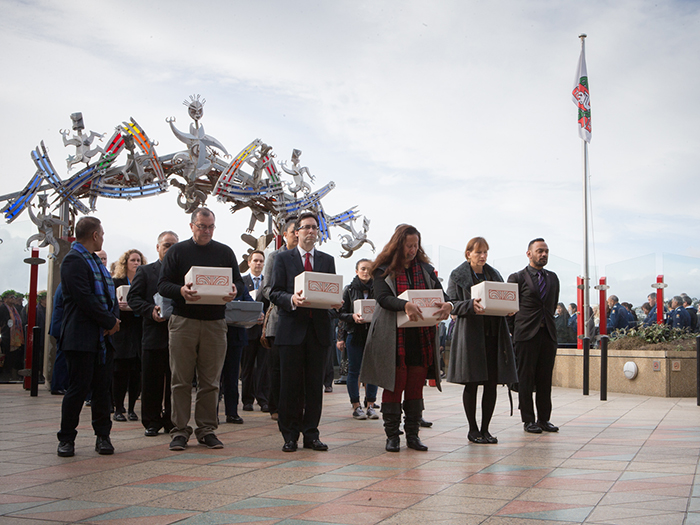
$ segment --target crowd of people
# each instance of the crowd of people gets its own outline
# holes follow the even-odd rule
[[[383,421],[387,452],[400,452],[402,434],[407,447],[421,452],[429,449],[419,438],[420,428],[433,425],[424,419],[423,389],[429,380],[441,390],[441,379],[464,386],[463,401],[470,443],[489,445],[499,443],[490,430],[499,384],[517,391],[523,429],[529,433],[558,432],[551,420],[552,373],[558,344],[575,343],[579,312],[576,305],[559,303],[559,282],[556,274],[546,269],[550,249],[542,237],[527,244],[527,266],[506,279],[518,288],[519,311],[511,315],[492,315],[479,298],[472,298],[472,287],[486,281],[505,282],[499,271],[487,263],[489,244],[482,236],[471,239],[464,250],[465,262],[451,272],[445,292],[424,250],[419,230],[402,223],[374,260],[358,259],[354,276],[342,293],[342,301],[320,308],[311,304],[295,286],[295,278],[304,271],[335,274],[335,258],[316,248],[320,222],[310,211],[288,221],[282,232],[283,246],[268,254],[256,249],[246,258],[249,272],[242,276],[232,248],[213,239],[217,221],[211,209],[197,208],[190,217],[191,238],[181,241],[173,231],[163,231],[156,240],[157,260],[149,265],[141,251],[131,248],[109,266],[103,249],[104,231],[98,218],[82,217],[75,226],[75,242],[61,264],[61,282],[54,295],[50,332],[59,347],[50,378],[51,393],[63,395],[58,456],[74,456],[78,422],[83,405],[90,406],[98,454],[114,454],[110,434],[113,422],[141,421],[146,437],[169,433],[171,451],[186,450],[193,433],[198,444],[214,449],[225,447],[215,433],[222,420],[230,424],[245,424],[241,413],[260,409],[277,422],[285,452],[296,452],[301,437],[303,447],[319,451],[329,450],[319,434],[324,392],[332,391],[334,349],[347,359],[346,385],[350,418]],[[3,369],[19,370],[24,347],[22,295],[10,290],[2,294],[1,316]],[[214,304],[203,304],[196,285],[185,277],[193,266],[230,269],[231,285]],[[638,321],[634,307],[610,295],[605,313],[609,333],[656,321],[656,294],[649,294],[645,318]],[[687,294],[673,297],[663,309],[669,326],[697,331],[697,312]],[[398,323],[399,314],[414,322],[424,320],[423,309],[401,295],[408,290],[434,290],[439,296],[433,323],[402,328]],[[256,324],[241,326],[226,313],[232,301],[262,302]],[[359,299],[377,302],[371,320],[353,306]],[[46,292],[40,293],[36,318],[46,319]],[[592,334],[597,325],[595,307],[588,313]],[[194,418],[191,426],[193,389],[195,393]],[[481,416],[477,417],[479,385]],[[449,360],[443,359],[449,345]]]

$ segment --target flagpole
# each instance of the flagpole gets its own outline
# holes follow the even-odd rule
[[[583,329],[584,333],[583,346],[583,395],[589,395],[589,374],[590,344],[591,336],[589,327],[590,309],[590,297],[589,256],[588,241],[589,237],[588,230],[588,161],[588,142],[582,138],[583,148],[582,147],[583,163],[583,268],[583,298],[584,324]],[[585,53],[585,42],[586,34],[580,34],[582,55]],[[600,315],[606,315],[602,311]]]

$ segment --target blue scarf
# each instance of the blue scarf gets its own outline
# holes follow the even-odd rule
[[[74,241],[71,247],[80,253],[91,269],[93,273],[93,277],[95,288],[95,294],[105,311],[111,312],[111,305],[116,304],[116,297],[115,288],[111,276],[97,255],[88,251],[80,242]],[[100,364],[106,363],[106,346],[104,336],[104,330],[99,330],[100,337],[101,353]],[[107,288],[105,291],[105,284]]]

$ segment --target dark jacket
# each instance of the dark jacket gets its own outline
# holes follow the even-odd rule
[[[304,272],[304,266],[299,250],[295,249],[277,253],[274,264],[270,295],[271,302],[277,305],[279,314],[275,343],[279,345],[298,345],[303,342],[309,325],[313,323],[319,343],[323,345],[330,345],[332,340],[331,327],[331,311],[325,309],[293,308],[291,298],[294,293],[294,281],[296,276]],[[335,274],[335,264],[332,256],[315,249],[314,254],[314,272]]]
[[[524,268],[518,272],[511,274],[507,282],[517,283],[519,291],[519,310],[515,315],[508,318],[508,322],[512,332],[514,342],[526,341],[532,339],[538,332],[543,322],[551,339],[557,341],[556,327],[554,321],[554,315],[559,299],[559,281],[557,275],[553,272],[544,269],[547,287],[544,301],[540,295],[539,288],[530,274],[528,269]]]
[[[360,341],[364,343],[369,329],[370,323],[366,323],[356,324],[353,318],[354,308],[354,301],[362,299],[365,299],[361,281],[358,276],[355,276],[349,285],[345,287],[343,294],[343,305],[339,311],[338,340],[345,341],[348,333],[356,333]],[[372,278],[368,284],[369,288],[368,299],[374,299],[373,284]]]
[[[135,311],[119,310],[119,316],[121,321],[120,330],[112,336],[112,342],[115,348],[115,359],[132,359],[141,357],[142,319]],[[114,279],[115,290],[124,285],[130,285],[127,278]]]
[[[360,381],[369,384],[373,384],[392,391],[395,387],[397,343],[397,312],[404,310],[407,301],[398,298],[394,275],[382,276],[386,268],[380,267],[374,271],[374,297],[377,303],[369,330],[360,372]],[[434,361],[428,370],[428,379],[435,379],[437,387],[441,392],[439,339],[438,331],[435,329],[434,354]],[[423,262],[422,267],[424,280],[428,289],[438,289],[442,291],[442,287],[435,274],[434,268],[429,264]]]
[[[452,272],[449,279],[447,294],[454,306],[452,314],[457,316],[452,335],[449,366],[446,381],[461,384],[488,381],[486,340],[484,327],[486,316],[475,314],[471,294],[471,288],[474,283],[470,263],[465,262]],[[517,382],[514,352],[507,324],[505,317],[489,317],[497,320],[498,330],[498,373],[497,380],[499,384],[508,384]],[[498,271],[489,265],[484,265],[485,280],[503,282],[503,278]]]
[[[94,275],[89,265],[75,249],[71,249],[64,259],[61,266],[61,279],[64,301],[64,307],[61,334],[61,351],[76,351],[97,352],[101,350],[100,335],[104,330],[112,329],[118,317],[118,305],[115,297],[108,297],[108,308],[106,309],[95,294]],[[105,341],[111,344],[110,336],[105,336]]]
[[[251,274],[247,274],[241,277],[249,293],[251,302],[257,300],[251,295],[255,293],[254,283]],[[247,329],[247,336],[249,340],[258,340],[262,334],[262,325],[257,325],[257,324]],[[261,273],[261,280],[260,287],[256,296],[258,301],[263,303],[263,313],[265,313],[268,301],[264,300],[262,291],[264,286],[264,277]]]
[[[168,349],[168,320],[160,322],[154,320],[152,316],[155,303],[153,298],[156,293],[162,264],[159,260],[153,263],[139,267],[132,282],[127,299],[129,305],[135,313],[139,314],[143,324],[141,344],[143,350]]]

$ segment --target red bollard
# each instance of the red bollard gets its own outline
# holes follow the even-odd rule
[[[607,334],[607,317],[606,304],[607,300],[606,298],[608,286],[606,284],[606,277],[601,277],[599,281],[599,286],[595,286],[599,291],[599,309],[600,315],[599,332],[601,336]]]
[[[577,307],[578,311],[577,324],[577,348],[582,350],[583,346],[584,324],[585,316],[588,314],[583,312],[584,293],[583,286],[583,278],[579,276],[577,279]]]
[[[33,328],[36,322],[36,306],[38,273],[38,265],[46,262],[39,257],[39,252],[38,248],[31,248],[31,257],[24,260],[24,262],[31,265],[30,276],[29,301],[27,308],[27,332],[25,351],[25,370],[30,372],[32,368],[33,348]],[[23,381],[23,386],[25,390],[31,389],[31,375],[25,375]]]
[[[663,289],[668,286],[664,282],[664,275],[658,275],[656,284],[652,285],[653,287],[657,289],[656,298],[657,298],[656,303],[657,324],[664,324],[664,296]]]

